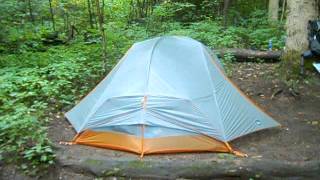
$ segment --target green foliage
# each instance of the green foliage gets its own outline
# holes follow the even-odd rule
[[[227,75],[227,76],[231,77],[233,72],[232,71],[232,65],[234,62],[235,58],[233,54],[231,53],[225,53],[223,57],[222,58],[222,64],[224,68]]]
[[[54,160],[55,156],[53,155],[53,151],[50,145],[44,145],[40,143],[37,144],[37,145],[25,151],[24,151],[23,155],[24,154],[23,158],[29,161],[32,168],[31,171],[27,164],[22,164],[21,167],[24,171],[25,172],[28,174],[36,175],[38,173],[39,175],[39,166],[43,165],[42,166],[43,168],[47,168],[51,165],[54,164]]]
[[[0,152],[5,160],[17,161],[21,161],[23,165],[21,168],[28,174],[34,174],[54,163],[54,154],[49,140],[46,133],[46,123],[48,109],[52,108],[58,110],[73,103],[91,89],[100,77],[102,72],[102,64],[98,61],[96,55],[100,48],[96,46],[90,46],[78,44],[68,49],[64,47],[51,48],[48,52],[32,53],[39,58],[48,58],[46,66],[40,61],[30,62],[34,60],[23,54],[1,56],[2,63],[5,63],[6,67],[0,70],[0,120]],[[81,50],[86,49],[86,51]]]
[[[267,24],[267,20],[264,21],[264,23],[256,24],[255,25],[256,17],[252,17],[252,19],[248,19],[249,23],[244,23],[240,26],[230,26],[226,29],[221,25],[215,21],[209,20],[192,23],[188,25],[184,25],[180,23],[168,23],[162,26],[167,28],[165,29],[161,27],[157,28],[159,32],[155,34],[160,34],[179,35],[188,36],[198,40],[211,47],[219,48],[220,47],[247,48],[251,48],[265,50],[268,48],[268,43],[270,39],[272,40],[274,49],[282,49],[284,45],[284,31],[279,24],[275,24],[271,25]],[[166,31],[162,34],[161,31]]]
[[[190,21],[194,19],[194,15],[193,12],[195,8],[195,5],[191,3],[187,2],[179,2],[165,1],[157,6],[156,6],[153,13],[151,18],[154,20],[169,21]]]
[[[43,112],[36,112],[40,109],[46,106],[45,104],[35,104],[29,108],[22,103],[17,103],[10,101],[6,100],[2,100],[6,105],[5,109],[1,109],[0,134],[0,152],[1,156],[5,158],[5,160],[16,161],[22,161],[25,166],[21,166],[26,173],[31,174],[39,173],[39,171],[47,168],[51,164],[53,164],[55,156],[53,153],[50,142],[46,137],[46,130],[36,118]],[[46,147],[45,151],[38,152],[38,156],[34,156],[34,154],[30,154],[31,150],[40,147]],[[10,104],[14,109],[9,109]],[[3,152],[5,154],[2,156]]]
[[[19,53],[25,52],[30,50],[31,51],[35,50],[36,51],[41,50],[43,47],[40,41],[41,39],[40,34],[36,34],[32,29],[30,24],[26,25],[24,26],[26,27],[20,28],[13,28],[11,27],[7,28],[5,37],[2,40],[2,46],[4,47],[3,51],[6,52],[17,52],[15,53],[21,52]]]
[[[242,26],[246,28],[247,29],[248,41],[251,47],[262,49],[267,49],[268,47],[268,40],[272,40],[274,49],[281,49],[284,47],[285,39],[284,35],[285,35],[284,29],[282,24],[278,22],[274,22],[270,23],[267,18],[268,17],[267,12],[259,10],[253,12],[248,19],[242,21]]]

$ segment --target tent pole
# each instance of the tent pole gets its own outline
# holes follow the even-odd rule
[[[144,154],[144,129],[145,125],[143,124],[141,124],[141,153],[140,158],[143,158]],[[142,107],[144,111],[146,110],[147,96],[146,94],[142,99]]]

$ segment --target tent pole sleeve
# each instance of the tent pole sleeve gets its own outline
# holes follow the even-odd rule
[[[144,126],[142,123],[141,128],[141,153],[140,158],[143,158],[144,154]]]

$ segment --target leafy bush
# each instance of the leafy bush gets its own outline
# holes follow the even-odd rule
[[[241,22],[241,26],[247,29],[247,38],[249,43],[248,43],[250,47],[260,49],[267,49],[269,40],[272,40],[274,49],[282,49],[284,46],[285,41],[284,40],[285,32],[283,26],[284,25],[279,22],[274,22],[270,23],[267,17],[268,17],[267,12],[261,10],[257,10],[252,13],[248,19],[244,20]]]
[[[193,12],[195,9],[195,5],[191,3],[187,2],[173,2],[169,0],[170,1],[165,1],[157,6],[155,7],[154,12],[152,15],[151,19],[155,20],[166,21],[191,21],[194,19],[194,15]]]
[[[55,156],[46,133],[46,127],[48,110],[51,106],[58,111],[63,107],[72,104],[94,86],[101,76],[102,72],[102,64],[97,56],[100,48],[96,45],[92,46],[78,44],[69,49],[62,47],[51,48],[48,52],[37,53],[33,53],[34,56],[41,58],[47,57],[49,62],[46,66],[40,61],[29,63],[35,59],[28,59],[25,54],[10,55],[2,56],[1,62],[8,67],[0,69],[0,132],[0,151],[1,157],[8,161],[17,161],[22,162],[21,168],[28,174],[37,174],[42,170],[53,164]]]
[[[34,27],[31,26],[33,25],[27,24],[23,27],[18,27],[20,28],[12,27],[8,27],[4,33],[3,38],[0,42],[0,43],[3,47],[3,51],[7,53],[13,53],[11,52],[18,53],[22,53],[28,51],[40,51],[44,49],[44,47],[41,41],[41,34],[34,30]]]
[[[46,136],[46,128],[43,127],[41,122],[37,121],[37,109],[30,108],[21,104],[17,105],[14,105],[15,109],[10,114],[10,112],[0,116],[1,120],[0,125],[0,156],[4,153],[4,158],[10,157],[10,161],[22,161],[21,167],[25,172],[29,174],[34,175],[42,170],[46,169],[48,166],[53,164],[55,156],[52,149],[50,142]]]
[[[222,61],[221,62],[224,68],[225,72],[227,76],[231,77],[233,72],[232,69],[232,64],[234,63],[235,59],[234,55],[231,53],[226,53],[221,59]]]
[[[211,47],[220,48],[218,47],[249,48],[265,50],[268,48],[268,44],[269,40],[272,40],[274,49],[282,49],[284,46],[284,34],[285,34],[283,26],[281,23],[277,22],[270,23],[267,18],[266,11],[254,11],[248,19],[242,20],[239,25],[229,26],[226,28],[221,25],[218,21],[214,21],[209,18],[205,20],[191,23],[173,22],[169,21],[163,22],[157,22],[149,24],[147,29],[149,33],[146,34],[150,36],[167,35],[179,35],[191,37],[198,40]],[[143,23],[139,25],[143,27]]]
[[[175,26],[179,28],[177,28],[170,31],[166,34],[173,35],[179,35],[191,37],[198,40],[202,42],[208,46],[217,48],[220,47],[239,47],[243,46],[242,42],[241,44],[242,38],[238,35],[243,33],[243,29],[239,28],[231,27],[225,30],[222,26],[213,21],[203,21],[201,22],[193,23],[188,26],[182,27],[184,26]]]

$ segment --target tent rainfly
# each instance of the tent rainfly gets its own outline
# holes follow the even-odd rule
[[[227,77],[216,55],[208,48],[198,41],[186,37],[172,36],[164,36],[151,39],[134,44],[116,66],[85,98],[65,115],[76,130],[77,134],[72,143],[133,152],[141,155],[159,153],[194,152],[229,152],[241,156],[246,154],[233,150],[228,142],[247,134],[263,129],[279,126],[279,124],[250,101]]]

